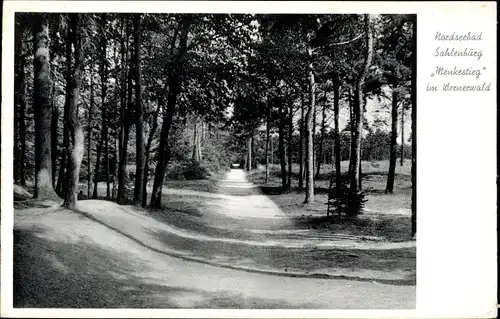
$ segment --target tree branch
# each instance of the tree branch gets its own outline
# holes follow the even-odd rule
[[[336,43],[329,44],[328,46],[336,46],[348,44],[357,40],[362,37],[365,33],[364,32],[362,33],[356,37],[350,40],[345,41]]]

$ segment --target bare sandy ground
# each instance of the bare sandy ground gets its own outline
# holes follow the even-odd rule
[[[15,219],[16,230],[15,265],[15,307],[134,307],[177,308],[289,308],[376,309],[415,308],[415,286],[398,286],[347,280],[315,279],[272,276],[228,269],[173,258],[147,246],[130,236],[88,216],[54,207],[47,209],[34,208],[16,212]],[[126,229],[130,219],[120,225]],[[103,207],[101,211],[110,213],[107,207]]]
[[[244,170],[232,170],[218,183],[218,187],[209,191],[201,191],[199,187],[192,189],[164,188],[166,210],[150,212],[130,206],[119,206],[109,201],[87,200],[79,202],[79,210],[95,220],[121,232],[158,251],[216,265],[268,273],[302,276],[368,279],[397,284],[411,284],[415,282],[415,241],[391,242],[382,237],[351,234],[302,228],[294,223],[292,217],[288,216],[267,196],[261,193],[260,189],[248,182]],[[179,202],[195,209],[195,215],[191,216],[177,210]]]
[[[179,236],[197,240],[228,242],[257,246],[293,248],[315,247],[320,248],[344,248],[366,250],[377,250],[405,248],[412,248],[416,246],[416,241],[392,242],[384,241],[380,238],[374,237],[334,234],[318,237],[311,236],[313,231],[301,229],[289,229],[293,227],[289,218],[269,197],[265,195],[254,185],[247,181],[245,171],[233,168],[219,184],[219,193],[198,192],[193,190],[175,189],[166,189],[166,194],[181,196],[197,196],[206,198],[203,204],[210,213],[223,215],[235,219],[234,225],[246,219],[256,222],[245,223],[246,231],[263,234],[286,234],[291,236],[281,240],[264,240],[254,241],[223,238],[216,238],[204,235],[190,233],[184,230],[164,225],[162,230],[173,233]],[[259,224],[256,219],[273,219],[274,229],[258,229]],[[210,225],[216,228],[217,225]]]

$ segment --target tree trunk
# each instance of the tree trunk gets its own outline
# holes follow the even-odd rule
[[[334,127],[332,140],[331,149],[331,159],[332,170],[336,170],[336,160],[335,145],[336,141],[335,132],[335,127]],[[335,123],[334,124],[335,126]]]
[[[58,197],[53,188],[52,179],[51,133],[52,96],[50,95],[52,83],[50,71],[49,36],[47,18],[42,14],[35,15],[33,32],[34,30],[34,95],[35,127],[35,169],[36,173],[35,184],[34,198],[43,199],[57,199]]]
[[[106,137],[104,141],[105,145],[104,146],[105,155],[104,153],[105,160],[104,165],[105,163],[105,168],[104,166],[105,171],[106,189],[106,198],[109,199],[111,198],[111,181],[109,171],[110,171],[109,152],[109,140],[108,129],[106,126]]]
[[[25,187],[25,172],[24,174],[26,149],[25,136],[25,110],[26,106],[25,101],[25,63],[26,61],[23,49],[23,28],[18,25],[15,28],[15,98],[16,108],[14,126],[15,124],[14,139],[14,144],[15,148],[14,157],[14,164],[15,168],[14,173],[14,181]]]
[[[274,164],[274,150],[273,137],[271,134],[270,141],[271,157],[270,168],[272,168]]]
[[[281,172],[282,186],[283,190],[287,188],[287,182],[286,161],[286,157],[284,141],[285,137],[284,127],[285,123],[284,113],[282,101],[278,97],[277,99],[278,111],[280,116],[279,120],[278,135],[278,148],[280,163]]]
[[[349,162],[348,175],[350,180],[353,173],[353,166],[354,168],[353,161],[354,159],[352,155],[354,152],[355,142],[356,136],[356,129],[355,131],[356,125],[356,119],[354,111],[354,101],[353,101],[351,88],[349,88],[348,91],[348,100],[350,119],[350,130],[351,136],[349,152]]]
[[[119,89],[120,93],[120,106],[119,113],[120,119],[119,124],[120,122],[118,145],[118,156],[117,161],[120,162],[121,151],[123,138],[123,124],[125,115],[124,110],[126,94],[126,56],[124,40],[124,18],[122,17],[120,21],[120,67],[118,75],[117,81],[120,81]]]
[[[313,125],[315,109],[315,82],[313,66],[312,59],[312,49],[308,47],[308,53],[310,61],[309,64],[309,105],[306,116],[306,124],[305,128],[306,132],[306,191],[304,203],[307,204],[314,202],[314,164],[313,160],[314,150],[313,129]]]
[[[53,187],[56,187],[57,164],[59,140],[58,135],[59,108],[55,102],[56,85],[56,81],[53,81],[52,86],[52,97],[53,95],[52,104],[51,133],[52,149],[52,181]],[[52,62],[55,68],[57,67],[58,53],[59,49],[58,40],[53,41],[52,50]],[[56,35],[59,31],[59,18],[57,15],[52,17],[51,22],[52,20],[51,26],[49,27],[50,33]]]
[[[251,152],[252,156],[251,167],[253,169],[257,168],[257,164],[255,158],[255,154],[254,136],[252,131],[251,142]]]
[[[360,136],[359,141],[360,139],[359,146],[359,158],[358,156],[359,162],[359,167],[357,179],[358,179],[358,189],[361,190],[362,190],[362,159],[363,151],[362,153],[363,147],[363,128],[362,128],[359,133]],[[363,124],[364,111],[362,109],[362,112],[360,116],[360,120]]]
[[[270,129],[270,124],[271,110],[271,106],[268,102],[268,107],[266,119],[266,142],[265,155],[266,159],[265,178],[265,182],[266,186],[268,184],[269,174],[269,159]]]
[[[149,174],[149,163],[150,151],[153,138],[157,129],[158,123],[157,121],[160,109],[162,104],[159,102],[152,121],[152,127],[150,130],[145,150],[145,167],[143,175],[143,189],[142,206],[145,207],[147,206],[147,185]]]
[[[197,119],[196,126],[196,141],[195,154],[196,152],[195,158],[197,162],[201,162],[202,158],[201,153],[201,143],[203,132],[203,125],[201,121],[199,123]]]
[[[398,103],[397,99],[398,97],[394,87],[393,89],[392,98],[391,124],[390,153],[389,168],[387,181],[385,193],[393,193],[394,182],[395,174],[395,170],[397,158],[397,134],[398,106],[397,108]]]
[[[198,127],[196,119],[194,119],[193,122],[193,141],[192,154],[191,156],[192,160],[198,161],[197,155],[198,156],[197,146],[198,142],[197,143],[198,135],[197,129]]]
[[[341,153],[339,122],[339,103],[340,97],[339,99],[340,91],[339,93],[340,88],[339,85],[335,85],[334,88],[334,145],[334,149],[336,180],[336,187],[339,191],[342,187],[341,164],[341,158],[340,151]]]
[[[412,43],[411,72],[411,103],[412,107],[411,114],[411,129],[412,153],[411,157],[412,161],[411,173],[412,189],[411,206],[412,236],[415,236],[416,232],[417,201],[416,186],[416,175],[417,165],[416,161],[417,157],[417,127],[416,123],[417,115],[417,77],[416,64],[417,56],[416,58],[417,40],[417,16],[413,14],[412,39]]]
[[[14,161],[13,159],[14,169],[13,173],[14,177],[14,183],[18,183],[20,178],[20,164],[19,160],[20,154],[20,150],[18,137],[19,127],[19,111],[21,102],[24,97],[21,88],[23,84],[24,80],[24,72],[23,65],[24,61],[19,61],[23,59],[22,44],[23,40],[22,35],[22,28],[15,22],[16,26],[14,32],[15,32],[14,61],[15,72],[14,87],[14,97],[15,101],[14,108],[14,132],[13,136],[14,140]]]
[[[51,127],[51,141],[52,141],[51,145],[52,167],[52,173],[51,180],[53,187],[56,187],[57,164],[58,142],[58,136],[57,132],[58,124],[59,112],[57,106],[52,98],[52,104]],[[51,94],[54,98],[55,90],[55,86],[53,81],[52,87]]]
[[[317,133],[316,135],[317,127],[317,110],[316,106],[315,106],[313,114],[313,126],[312,130],[313,138],[312,137],[313,145],[313,161],[312,159],[313,167],[313,175],[314,173],[314,169],[316,165],[317,153],[316,149],[317,139]]]
[[[68,112],[69,108],[66,104],[68,103],[68,98],[66,95],[66,99],[64,107],[63,118],[63,140],[61,156],[59,169],[59,173],[57,181],[56,192],[59,194],[63,193],[64,186],[66,173],[65,173],[67,166],[67,162],[69,146],[69,136],[68,125],[69,117]],[[66,78],[66,92],[69,92],[68,84],[70,83],[70,79]],[[67,68],[72,67],[68,62]],[[67,43],[71,43],[69,39]],[[71,56],[71,52],[67,53]],[[67,73],[70,71],[66,71]]]
[[[143,189],[142,206],[145,207],[147,206],[147,186],[149,175],[149,162],[151,145],[158,126],[158,118],[160,109],[162,108],[164,99],[167,92],[168,87],[167,80],[164,85],[163,89],[159,96],[158,100],[158,104],[153,116],[152,122],[152,126],[149,132],[148,138],[145,150],[145,164],[143,180]]]
[[[251,171],[252,169],[252,136],[250,135],[247,139],[247,165],[246,169],[247,171]]]
[[[186,18],[182,23],[182,30],[180,38],[179,50],[177,54],[171,76],[169,76],[169,89],[167,101],[167,109],[164,114],[161,133],[160,136],[160,144],[158,150],[158,162],[155,171],[155,175],[152,192],[150,206],[156,208],[161,208],[161,196],[163,183],[167,165],[170,159],[170,152],[168,140],[171,126],[175,112],[177,100],[177,96],[181,87],[181,75],[184,56],[187,50],[187,44],[189,29],[191,22],[190,18]]]
[[[404,164],[404,114],[404,106],[402,106],[401,109],[401,136],[400,155],[400,166],[403,166]]]
[[[115,132],[115,139],[114,143],[115,147],[114,157],[113,174],[112,199],[116,200],[117,198],[118,178],[117,179],[120,154],[121,146],[120,147],[121,135],[121,128],[119,132]]]
[[[158,127],[158,118],[160,111],[163,107],[163,103],[167,94],[169,85],[168,84],[170,69],[167,66],[166,71],[166,77],[162,92],[160,94],[158,100],[158,104],[152,120],[152,127],[149,133],[148,140],[146,144],[144,166],[143,189],[142,202],[142,206],[145,207],[147,206],[147,196],[148,194],[147,189],[149,174],[149,158],[154,136]],[[179,34],[179,25],[175,29],[174,35],[170,44],[170,54],[173,55],[178,34]]]
[[[361,135],[363,127],[363,123],[362,118],[364,98],[363,97],[363,85],[372,59],[373,51],[373,40],[371,24],[371,17],[369,14],[365,14],[365,38],[366,44],[365,59],[363,69],[356,82],[356,102],[354,106],[354,112],[356,120],[355,133],[355,143],[351,157],[353,157],[353,170],[350,187],[354,191],[358,191],[359,187],[361,148]]]
[[[166,171],[166,167],[170,159],[170,150],[168,145],[168,141],[170,130],[175,112],[177,94],[178,94],[180,87],[180,80],[178,76],[173,76],[170,81],[170,85],[169,95],[167,101],[167,110],[163,118],[162,128],[160,136],[160,143],[158,151],[158,162],[155,171],[155,175],[151,197],[150,206],[154,208],[161,208],[161,195],[164,178]]]
[[[19,157],[19,182],[21,186],[25,186],[26,184],[25,170],[26,164],[26,134],[25,115],[26,105],[24,97],[25,91],[24,81],[21,90],[22,100],[19,101],[19,120],[18,124],[19,134],[20,152]],[[24,73],[24,66],[23,71]]]
[[[71,77],[69,97],[69,103],[65,104],[69,107],[68,115],[69,114],[68,128],[71,135],[72,150],[70,154],[66,176],[66,184],[64,201],[63,206],[72,209],[76,207],[78,188],[79,174],[84,151],[84,138],[83,131],[78,118],[78,106],[80,95],[83,53],[81,39],[82,41],[81,28],[81,19],[80,14],[71,14],[70,28],[71,28],[74,47],[74,64]]]
[[[117,174],[116,178],[118,186],[117,187],[116,201],[119,203],[123,196],[125,177],[125,166],[126,164],[124,154],[126,154],[125,147],[125,136],[126,130],[125,126],[127,117],[127,104],[128,80],[131,71],[127,71],[128,52],[128,33],[129,29],[128,20],[125,24],[125,18],[122,17],[121,21],[120,40],[121,62],[120,77],[121,75],[120,96],[120,118],[119,147],[119,154]],[[125,45],[125,40],[126,38],[127,45]],[[127,76],[127,72],[128,72],[129,76]]]
[[[359,168],[357,176],[358,184],[358,190],[362,190],[362,180],[363,182],[362,175],[362,162],[363,158],[362,157],[364,153],[363,152],[363,143],[364,139],[363,134],[364,134],[363,127],[362,125],[360,132],[359,130],[359,141],[360,139],[359,146],[359,155],[358,159],[359,163]],[[359,117],[359,121],[364,124],[364,114],[366,107],[367,101],[367,97],[365,96],[363,100],[363,105],[361,108],[361,113]]]
[[[304,97],[302,93],[301,94],[301,113],[299,143],[299,189],[301,189],[305,186],[303,184],[304,178],[303,179],[304,170]]]
[[[128,145],[130,130],[130,124],[126,123],[124,126],[123,135],[123,139],[122,152],[120,156],[119,169],[117,179],[118,179],[117,202],[120,204],[124,204],[126,200],[125,194],[126,172],[127,161]]]
[[[198,162],[202,161],[201,145],[202,133],[203,135],[201,127],[200,129],[199,119],[197,115],[193,120],[193,144],[192,155],[192,159]]]
[[[169,68],[166,68],[166,77],[164,86],[162,91],[159,96],[157,108],[154,114],[152,122],[152,127],[150,130],[145,150],[145,164],[143,182],[143,189],[142,206],[145,207],[147,206],[147,186],[149,175],[149,163],[150,151],[153,139],[155,134],[158,127],[158,118],[160,110],[163,106],[164,100],[167,94],[169,86],[168,82],[169,78]],[[178,34],[179,30],[179,26],[177,26],[174,33],[170,47],[170,54],[173,55]]]
[[[141,75],[141,34],[140,30],[141,24],[141,14],[135,14],[135,28],[134,32],[135,38],[135,81],[136,86],[135,90],[136,96],[135,100],[136,138],[136,169],[135,182],[134,197],[133,201],[136,206],[142,204],[143,190],[143,185],[142,181],[144,173],[145,157],[144,134],[144,118],[142,104]]]
[[[132,114],[131,114],[133,102],[132,99],[132,92],[133,62],[132,64],[133,57],[131,56],[128,62],[129,66],[127,81],[127,95],[126,102],[124,106],[123,132],[122,151],[120,158],[118,177],[118,187],[117,202],[120,204],[124,204],[126,200],[125,193],[126,173],[127,175],[126,166],[127,166],[128,144],[130,132],[130,128],[133,123]],[[128,33],[128,24],[127,26],[127,35]],[[128,43],[127,46],[128,49]]]
[[[56,164],[57,162],[58,144],[58,136],[57,132],[58,130],[59,110],[57,106],[53,100],[52,112],[51,125],[52,157],[52,183],[55,188],[56,184],[56,180],[57,170]],[[52,92],[53,96],[54,94],[54,88]]]
[[[65,185],[66,178],[67,160],[69,156],[69,142],[70,144],[68,127],[69,115],[68,113],[69,107],[67,104],[69,101],[69,96],[71,80],[72,70],[71,72],[72,64],[72,41],[70,32],[67,32],[66,39],[66,64],[65,77],[66,83],[65,85],[66,97],[63,114],[63,140],[61,156],[60,162],[59,173],[57,181],[56,192],[59,194],[63,194]]]
[[[322,109],[322,119],[320,132],[319,149],[317,155],[316,180],[317,178],[318,180],[320,173],[320,172],[323,156],[323,146],[326,133],[326,105],[324,105]]]
[[[104,104],[103,103],[102,110],[102,120],[104,124],[103,123],[102,130],[102,140],[104,145],[101,144],[101,151],[103,147],[104,153],[104,179],[106,182],[106,198],[110,198],[109,172],[109,149],[108,132],[108,128],[106,123],[107,121],[107,117]]]
[[[94,93],[94,87],[92,79],[92,74],[91,72],[90,95],[90,103],[88,113],[88,137],[87,160],[88,171],[87,192],[87,197],[89,198],[91,197],[92,177],[92,169],[91,171],[92,163],[92,121],[93,115]]]
[[[21,186],[26,186],[26,175],[25,171],[26,163],[26,137],[25,114],[25,109],[26,105],[24,101],[20,104],[19,117],[19,139],[20,145],[19,166],[19,182]]]
[[[108,121],[106,100],[107,88],[107,60],[106,56],[107,46],[107,40],[103,31],[101,39],[101,63],[100,67],[101,93],[102,105],[101,103],[102,125],[102,135],[104,143],[104,170],[106,185],[106,196],[109,200],[110,196],[110,189],[109,166],[109,154]],[[103,19],[103,28],[105,28],[105,22]]]
[[[200,161],[204,160],[203,159],[202,146],[205,140],[206,136],[206,129],[204,120],[202,117],[201,124],[201,134],[199,134],[198,145],[197,150],[198,148],[198,156]]]
[[[94,186],[92,198],[97,200],[98,196],[98,184],[100,180],[101,174],[100,170],[101,158],[101,153],[103,146],[103,142],[104,140],[102,134],[101,135],[97,149],[96,156],[96,163],[94,173]]]
[[[289,109],[288,133],[288,167],[287,184],[287,188],[291,188],[292,170],[292,160],[293,150],[292,146],[293,124],[293,104],[290,104]]]

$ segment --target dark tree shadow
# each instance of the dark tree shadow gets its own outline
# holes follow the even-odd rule
[[[136,275],[137,267],[134,260],[96,245],[63,243],[42,238],[42,230],[14,230],[13,291],[13,304],[15,308],[240,308],[260,308],[264,309],[279,308],[316,308],[310,304],[293,304],[281,299],[270,300],[254,297],[250,298],[230,291],[209,291],[157,284],[146,283]]]
[[[37,232],[15,230],[14,235],[13,286],[13,303],[16,308],[24,307],[47,308],[113,308],[126,307],[141,308],[151,306],[147,303],[149,296],[155,293],[173,293],[186,291],[186,289],[141,283],[133,273],[133,268],[116,255],[97,246],[68,244],[51,241],[37,236]],[[165,302],[165,307],[177,307],[174,303]]]

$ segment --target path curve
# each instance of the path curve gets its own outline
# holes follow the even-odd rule
[[[267,196],[261,192],[260,188],[248,181],[244,170],[238,169],[231,169],[224,179],[220,181],[217,194],[187,190],[167,189],[167,194],[178,195],[187,195],[200,196],[212,199],[212,202],[204,207],[213,214],[220,214],[238,220],[273,219],[275,223],[287,226],[291,224],[287,215]],[[380,238],[367,236],[350,236],[334,234],[317,238],[296,235],[301,233],[306,236],[303,229],[284,230],[246,229],[247,232],[273,235],[278,234],[283,235],[283,239],[242,240],[233,238],[223,238],[210,236],[163,224],[160,230],[185,238],[195,240],[237,244],[242,245],[266,247],[297,248],[314,248],[325,249],[332,248],[366,250],[386,250],[416,247],[416,241],[389,242]]]
[[[24,277],[36,281],[36,286],[31,281],[18,285],[16,302],[23,301],[14,306],[57,307],[98,307],[197,308],[278,308],[375,309],[407,309],[415,307],[415,286],[398,286],[369,282],[282,277],[245,272],[185,261],[156,252],[98,222],[62,208],[46,209],[44,213],[32,214],[34,210],[26,210],[16,214],[16,231],[18,239],[16,243],[17,258],[23,258],[29,262],[17,262],[15,271],[19,271]],[[29,239],[23,240],[24,235]]]

